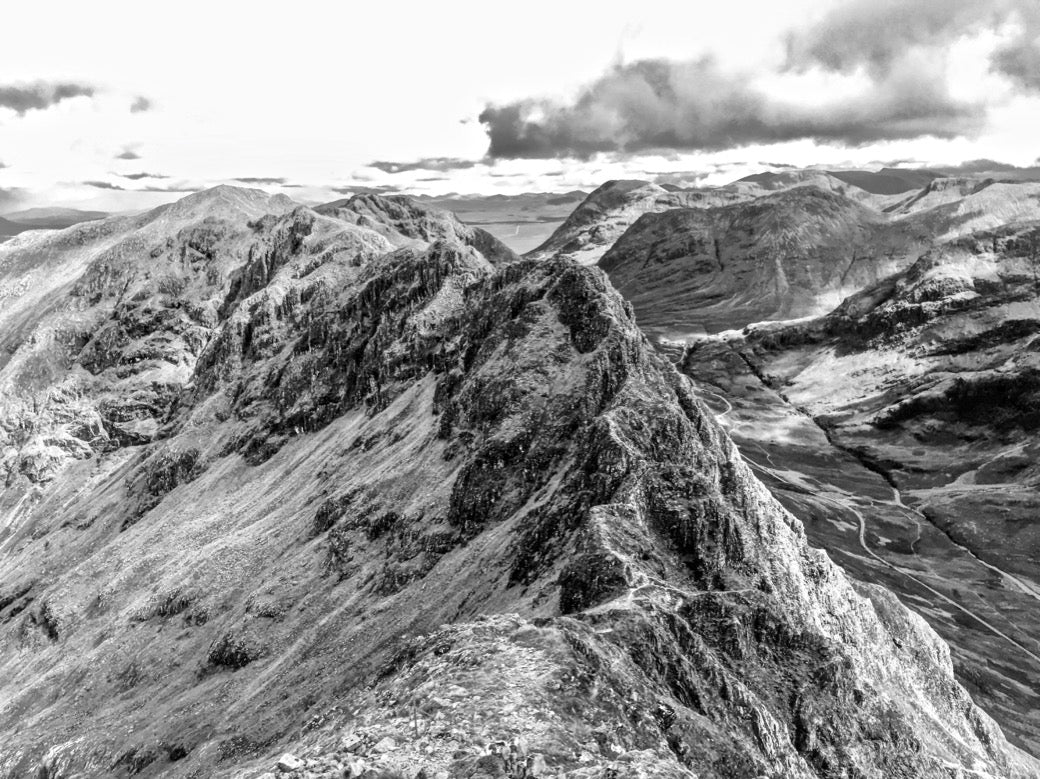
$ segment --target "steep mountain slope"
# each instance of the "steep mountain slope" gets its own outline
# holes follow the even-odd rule
[[[1014,749],[953,680],[947,649],[923,623],[878,586],[852,585],[762,487],[678,373],[653,351],[601,271],[566,260],[521,261],[487,235],[401,199],[357,198],[325,214],[224,189],[186,199],[142,222],[101,222],[94,244],[74,227],[54,243],[0,249],[3,267],[29,272],[32,254],[66,276],[34,320],[21,308],[22,334],[2,372],[10,394],[24,399],[19,425],[6,428],[10,464],[0,509],[0,776],[257,776],[272,765],[275,749],[291,744],[308,758],[310,775],[334,776],[361,751],[384,766],[464,777],[531,774],[736,777],[1036,775],[1040,766]],[[67,431],[88,449],[43,471],[25,467],[27,440],[68,418],[101,421]],[[107,401],[163,383],[171,402],[106,417]]]
[[[0,406],[0,464],[10,479],[20,473],[36,481],[47,480],[70,459],[87,458],[111,445],[145,443],[152,439],[184,383],[190,379],[194,361],[219,319],[223,284],[245,260],[245,245],[253,233],[246,221],[293,208],[294,204],[283,196],[271,197],[259,191],[221,187],[139,215],[85,223],[61,232],[33,231],[5,244],[0,252]]]
[[[1040,508],[1040,477],[1030,459],[1040,427],[1040,388],[1036,375],[1040,370],[1040,285],[1040,227],[982,233],[927,254],[905,272],[851,298],[824,320],[801,328],[814,343],[806,349],[791,349],[783,359],[769,361],[784,373],[798,365],[798,378],[787,375],[792,400],[813,412],[842,443],[878,463],[900,487],[917,487],[940,501],[944,488],[971,493],[960,520],[974,530],[955,528],[952,532],[986,558],[1039,580],[1040,536],[1027,520]],[[979,486],[991,482],[1002,486],[998,498],[1005,510],[978,513]],[[1026,491],[1012,498],[1007,489],[1020,480]],[[825,393],[819,382],[824,373],[832,373]],[[854,362],[859,366],[854,379],[844,367]],[[792,328],[780,340],[793,337],[800,329]],[[978,524],[985,515],[989,527]],[[802,361],[811,354],[812,366]]]
[[[1040,566],[1040,529],[1035,520],[1040,507],[1040,472],[1035,466],[1040,447],[1040,339],[1040,228],[1035,224],[973,234],[925,254],[911,268],[848,299],[830,315],[810,323],[762,325],[695,345],[686,356],[685,368],[725,395],[734,437],[775,489],[788,492],[783,502],[807,521],[810,538],[832,551],[849,570],[873,581],[883,581],[913,603],[920,603],[932,624],[951,642],[961,676],[1019,743],[1040,747],[1040,695],[1032,681],[1040,671]]]
[[[601,185],[581,203],[547,241],[527,254],[530,259],[545,259],[558,256],[572,259],[583,264],[594,264],[625,231],[633,223],[643,214],[681,207],[706,207],[745,198],[742,194],[723,191],[701,190],[677,190],[638,180],[613,180]]]
[[[610,275],[613,284],[634,304],[641,326],[652,334],[674,339],[687,334],[740,327],[752,321],[805,316],[829,310],[846,295],[912,263],[927,244],[927,234],[913,225],[893,222],[872,209],[841,194],[814,186],[797,186],[746,202],[712,209],[683,209],[642,216],[604,255],[598,264]]]
[[[434,209],[425,208],[405,196],[382,197],[373,195],[359,195],[344,201],[338,201],[316,208],[317,213],[330,216],[382,234],[396,245],[418,242],[423,243],[445,240],[471,245],[488,256],[491,261],[515,259],[515,255],[498,240],[482,229],[464,224],[452,214]]]
[[[887,212],[894,214],[908,214],[924,212],[937,207],[958,202],[994,183],[993,179],[979,179],[968,177],[942,177],[932,181],[922,188],[888,207]]]
[[[640,216],[680,208],[706,209],[746,201],[799,187],[810,186],[837,193],[879,209],[899,200],[887,195],[876,195],[822,171],[812,170],[793,170],[780,173],[754,174],[722,187],[684,189],[669,185],[660,185],[638,180],[619,180],[606,182],[586,198],[544,244],[526,254],[533,259],[544,259],[556,256],[568,257],[584,264],[594,264]]]
[[[911,215],[906,219],[930,229],[942,242],[977,232],[1025,224],[1040,219],[1040,183],[1030,182],[996,182],[990,179],[975,183],[964,196],[945,203],[937,203],[927,210],[923,209],[920,201],[911,207]],[[931,186],[941,185],[945,180],[938,179]]]

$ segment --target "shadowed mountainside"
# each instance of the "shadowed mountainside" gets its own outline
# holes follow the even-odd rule
[[[912,225],[891,220],[867,206],[840,193],[807,185],[786,189],[745,202],[711,209],[683,208],[641,216],[598,262],[618,289],[635,306],[642,328],[672,338],[681,333],[716,332],[767,319],[788,319],[816,313],[854,291],[912,263],[928,243],[928,234]]]
[[[643,214],[681,207],[705,207],[742,199],[744,195],[722,191],[678,190],[638,180],[611,180],[600,186],[579,205],[544,243],[525,255],[532,259],[544,259],[556,256],[566,257],[582,264],[594,264],[628,228]]]

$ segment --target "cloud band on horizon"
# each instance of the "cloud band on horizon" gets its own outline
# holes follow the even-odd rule
[[[981,107],[954,99],[939,76],[896,71],[873,83],[865,93],[811,106],[775,99],[750,84],[744,76],[725,73],[710,56],[692,61],[644,60],[616,66],[582,91],[577,100],[568,105],[544,100],[527,100],[485,108],[479,118],[489,135],[488,155],[495,158],[587,157],[600,152],[634,152],[668,149],[688,151],[714,151],[743,146],[809,139],[857,147],[872,142],[930,136],[949,139],[981,130]]]
[[[925,137],[948,139],[977,135],[985,127],[987,104],[954,96],[948,84],[946,51],[959,37],[999,29],[1004,37],[991,55],[989,67],[1021,91],[1040,91],[1040,8],[1030,0],[848,0],[802,30],[791,31],[785,36],[786,62],[767,76],[780,77],[816,72],[853,77],[860,86],[854,94],[834,94],[824,101],[806,102],[776,97],[754,83],[755,74],[727,72],[710,55],[691,60],[643,59],[615,66],[582,89],[572,101],[555,101],[537,97],[486,106],[479,117],[489,138],[488,156],[495,159],[586,158],[598,153],[635,153],[659,150],[711,152],[746,146],[806,140],[848,147]]]

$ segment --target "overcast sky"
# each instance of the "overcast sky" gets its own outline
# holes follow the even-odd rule
[[[815,0],[695,2],[553,2],[245,3],[183,1],[164,5],[100,1],[5,6],[0,43],[0,213],[28,205],[58,204],[113,209],[144,207],[220,182],[249,184],[310,201],[361,187],[390,188],[417,193],[556,191],[593,187],[610,177],[663,177],[691,183],[723,183],[771,165],[875,166],[899,160],[908,165],[954,164],[983,158],[1032,167],[1040,153],[1040,3],[1035,0]]]

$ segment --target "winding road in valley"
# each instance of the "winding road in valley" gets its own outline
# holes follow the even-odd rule
[[[1009,583],[1017,590],[1040,603],[1040,591],[1036,586],[1025,582],[1016,576],[987,562],[979,557],[969,548],[957,543],[952,539],[948,539],[960,549],[972,557],[978,564],[999,575],[1005,581]],[[898,508],[908,514],[912,515],[920,528],[922,522],[934,526],[921,511],[904,503],[900,492],[897,487],[892,487],[893,500],[888,503]],[[949,534],[944,534],[948,538]]]
[[[855,496],[835,489],[816,491],[816,497],[826,502],[838,510],[850,513],[856,518],[858,525],[858,542],[863,551],[872,559],[891,570],[907,578],[940,600],[974,620],[994,635],[1007,642],[1040,665],[1040,654],[1030,649],[971,609],[931,586],[914,573],[886,559],[871,549],[867,540],[867,521],[862,511],[851,504]],[[999,575],[1024,595],[1040,602],[1040,592],[1011,574],[983,561],[970,550],[949,539],[957,548],[971,556],[975,562]],[[723,412],[715,412],[716,419],[730,431],[743,424],[732,419],[733,404],[718,392],[697,386],[698,397],[710,396],[725,406]],[[893,487],[893,500],[882,502],[898,509],[918,524],[919,533],[915,543],[920,539],[921,522],[931,524],[919,510],[905,504],[898,488]],[[741,451],[743,457],[752,469],[796,489],[802,489],[777,469],[757,462]],[[768,460],[771,466],[775,465],[770,454],[758,442],[753,442]],[[918,554],[911,544],[912,553]]]
[[[858,541],[864,552],[881,564],[913,581],[919,586],[946,603],[972,618],[995,635],[1003,639],[1040,664],[1040,655],[1032,651],[1016,640],[970,609],[929,585],[913,573],[883,558],[870,548],[866,538],[866,519],[862,512],[851,504],[849,495],[834,491],[819,492],[816,496],[840,510],[847,511],[857,518],[858,524]],[[754,470],[767,474],[785,484],[793,484],[772,469],[744,458]],[[1027,589],[1023,591],[1035,598],[1036,594]]]

